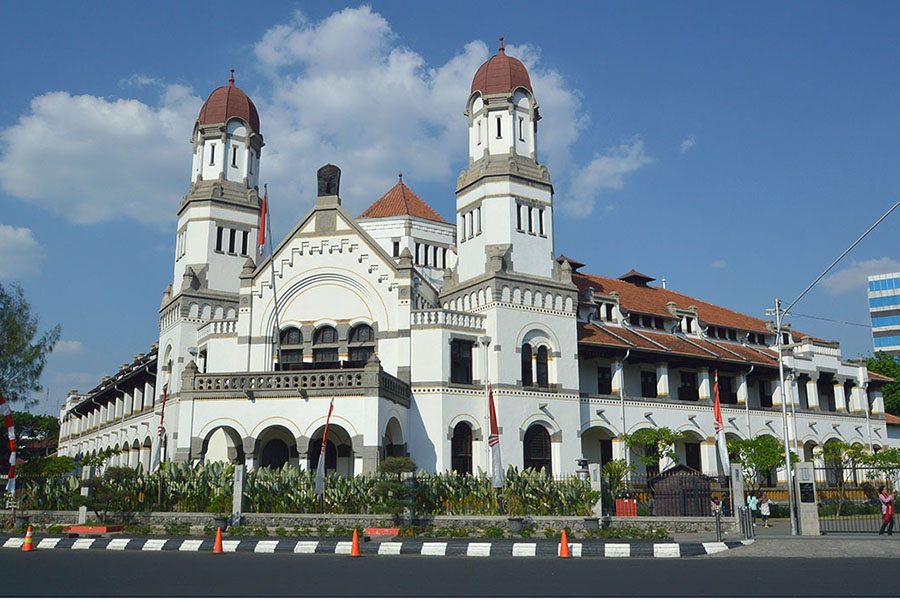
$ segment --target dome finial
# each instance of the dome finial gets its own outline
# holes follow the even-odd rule
[[[402,183],[402,179],[403,175],[402,172],[400,172],[398,173],[399,183]]]
[[[229,84],[233,86],[235,82],[234,75],[234,69],[232,68],[230,69],[231,75],[229,80]]]
[[[500,42],[499,52],[501,53],[505,53],[504,42],[504,37],[500,36],[502,37],[499,38]]]

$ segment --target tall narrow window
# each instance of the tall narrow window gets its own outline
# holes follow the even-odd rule
[[[420,259],[420,245],[419,243],[415,243],[415,264],[417,265],[421,264]]]
[[[498,138],[502,137],[501,124],[501,117],[497,117],[496,119],[497,137]]]
[[[547,346],[540,346],[538,349],[536,359],[536,371],[537,385],[540,387],[546,387],[549,385],[548,370],[549,354]]]
[[[433,257],[432,266],[437,267],[439,266],[438,261],[439,252],[439,248],[437,246],[433,246],[435,247],[432,247],[433,253]]]
[[[524,141],[524,118],[520,117],[519,117],[518,121],[519,125],[519,139],[520,141]]]
[[[232,155],[232,167],[237,167],[236,160],[237,162],[237,154],[238,150],[237,146],[233,146],[232,149],[233,150]]]
[[[471,239],[474,235],[473,230],[473,215],[471,211],[466,214],[466,233],[467,239]]]
[[[353,366],[364,366],[368,359],[375,351],[374,341],[375,343],[374,332],[371,326],[362,323],[350,330],[348,343],[349,345],[349,360]]]
[[[549,434],[545,428],[537,423],[529,427],[525,434],[523,443],[524,457],[524,467],[536,470],[545,469],[548,475],[551,471],[551,446]]]
[[[532,364],[532,348],[530,344],[526,343],[522,345],[521,354],[521,364],[522,386],[533,386]]]
[[[313,342],[313,360],[317,367],[322,368],[331,368],[337,365],[338,361],[338,340],[336,330],[330,326],[324,326],[315,331]]]
[[[393,244],[393,257],[395,257],[396,258],[400,256],[400,245],[399,241],[394,241]]]
[[[445,248],[443,249],[442,250],[442,268],[446,269],[447,267],[447,249]]]
[[[241,253],[243,256],[247,256],[248,252],[249,231],[242,231],[242,249]]]
[[[210,166],[214,165],[215,163],[215,144],[211,144],[210,147]]]
[[[477,235],[480,235],[482,233],[481,214],[481,207],[475,209],[476,221],[476,227]]]
[[[222,252],[223,236],[223,227],[217,227],[216,236],[216,243],[215,250],[218,252]]]
[[[518,231],[522,231],[522,213],[523,207],[521,204],[517,204],[516,208],[516,212],[517,222],[516,227]]]
[[[235,229],[229,229],[229,253],[234,253],[236,244],[236,233],[237,233]]]
[[[473,342],[465,340],[451,340],[451,383],[471,384],[473,380],[472,377],[472,354]]]
[[[454,427],[453,434],[451,441],[451,469],[459,474],[472,474],[472,430],[468,423],[464,422],[460,422]]]
[[[528,230],[529,234],[534,232],[533,215],[534,209],[530,207],[527,208],[528,216]]]
[[[598,366],[598,394],[612,394],[612,377],[611,368],[608,366]]]
[[[429,248],[431,248],[427,245],[423,245],[423,261],[422,261],[424,266],[429,266]]]
[[[300,330],[294,327],[290,327],[281,331],[280,338],[281,352],[278,366],[278,370],[298,370],[302,368],[303,358],[303,339]]]
[[[657,397],[657,378],[655,372],[641,371],[641,396],[647,398],[653,398]]]
[[[475,125],[476,131],[477,143],[479,146],[482,142],[481,120],[479,119],[480,120],[476,120]]]
[[[544,227],[544,210],[540,209],[538,212],[538,222],[539,234],[543,236],[545,234]]]

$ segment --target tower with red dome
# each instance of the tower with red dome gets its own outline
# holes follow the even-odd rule
[[[517,273],[548,278],[554,276],[552,186],[547,168],[537,161],[537,124],[540,114],[527,69],[517,58],[506,55],[502,37],[498,52],[482,65],[474,75],[466,111],[469,128],[469,166],[460,174],[457,185],[457,242],[459,261],[456,276],[460,284],[486,273],[485,255],[503,257],[505,263],[513,265]]]
[[[233,68],[228,82],[211,93],[199,113],[192,135],[193,155],[190,188],[178,207],[177,237],[172,285],[166,288],[160,310],[160,360],[171,364],[171,374],[160,368],[160,388],[169,380],[169,391],[176,399],[181,365],[167,357],[187,356],[196,343],[198,326],[207,320],[234,318],[238,310],[241,273],[247,261],[255,257],[261,201],[258,187],[261,151],[264,145],[258,112],[252,100],[236,85]],[[202,364],[206,357],[194,356],[195,363]]]

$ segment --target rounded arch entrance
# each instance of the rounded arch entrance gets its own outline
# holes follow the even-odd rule
[[[354,473],[355,454],[352,447],[352,439],[348,432],[340,425],[331,422],[328,427],[324,465],[326,474],[334,472],[347,477],[352,477]],[[307,468],[312,471],[317,470],[322,448],[322,441],[325,429],[324,425],[317,429],[311,438],[307,450],[308,461]]]
[[[459,474],[473,474],[473,426],[467,421],[461,420],[453,427],[451,439],[451,470]]]
[[[552,474],[552,458],[550,434],[546,427],[539,423],[534,423],[528,427],[524,434],[523,443],[523,467],[538,470],[544,469],[548,474]]]
[[[589,463],[596,463],[602,466],[613,460],[613,441],[617,435],[610,429],[604,426],[595,425],[590,427],[583,432],[581,436],[581,455],[588,460]]]
[[[227,425],[220,425],[210,430],[204,437],[200,455],[203,462],[226,462],[234,464],[244,464],[245,460],[242,438],[236,429]]]
[[[271,469],[279,469],[287,464],[298,465],[299,455],[294,437],[288,429],[280,425],[273,425],[263,430],[257,438],[255,446],[255,454],[258,466]]]
[[[406,446],[402,430],[399,421],[396,417],[391,417],[386,425],[382,441],[382,449],[384,457],[401,457],[406,455]]]

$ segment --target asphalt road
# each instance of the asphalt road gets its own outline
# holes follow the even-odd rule
[[[444,558],[411,556],[350,558],[346,556],[275,554],[227,554],[65,551],[48,550],[25,553],[15,550],[0,550],[0,569],[3,573],[2,596],[473,596],[807,596],[896,595],[898,578],[889,584],[884,574],[896,572],[896,558],[802,558],[744,557],[728,552],[705,558],[643,559]]]

